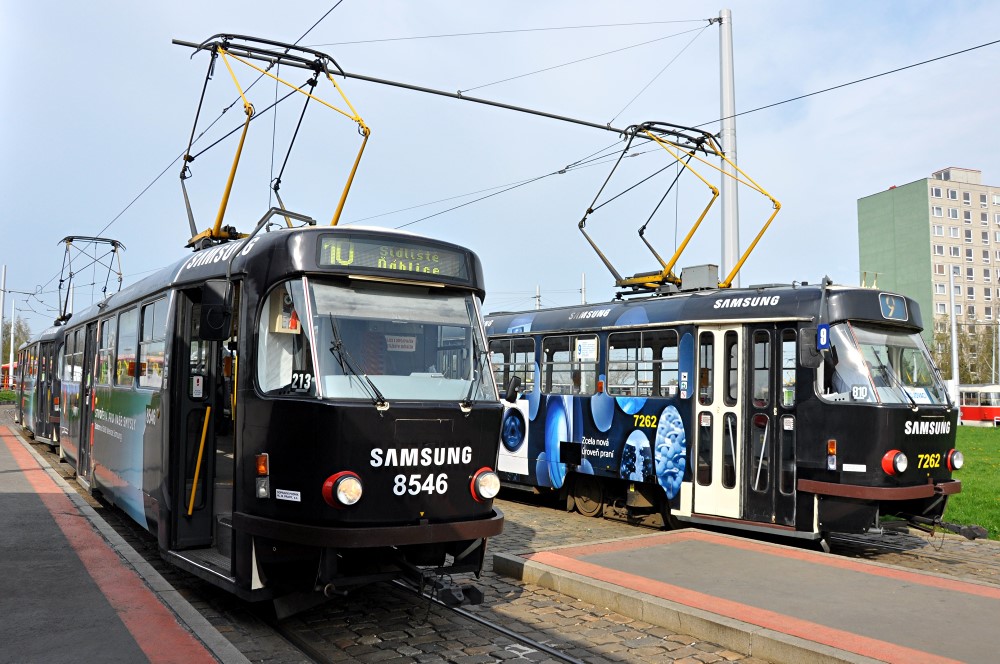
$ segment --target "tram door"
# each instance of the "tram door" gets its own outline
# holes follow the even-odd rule
[[[744,518],[753,521],[793,527],[795,520],[795,443],[796,425],[794,409],[795,402],[796,333],[794,328],[783,329],[773,324],[748,325],[749,361],[747,379],[748,393],[745,424],[747,445],[743,461],[744,477]]]
[[[697,367],[697,404],[695,414],[696,445],[695,454],[695,478],[693,494],[693,513],[697,514],[736,518],[740,516],[742,444],[741,410],[742,348],[742,330],[738,327],[700,327],[698,334]]]
[[[171,398],[174,405],[171,425],[169,470],[171,478],[172,549],[206,548],[212,544],[214,485],[216,458],[216,422],[220,416],[216,385],[218,379],[216,367],[220,343],[206,341],[200,337],[200,295],[198,291],[184,291],[177,298],[175,350],[172,356],[172,377]]]
[[[91,322],[86,327],[86,332],[81,379],[80,400],[79,446],[77,456],[77,479],[88,487],[91,480],[91,448],[93,441],[94,376],[97,364],[98,345],[97,322]]]

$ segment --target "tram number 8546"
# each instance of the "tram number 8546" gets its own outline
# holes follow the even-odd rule
[[[443,494],[447,492],[448,486],[448,476],[444,473],[435,475],[431,474],[425,477],[419,474],[412,474],[408,476],[401,474],[395,476],[393,488],[393,493],[398,496],[402,496],[406,494],[415,495],[422,493],[435,494]]]

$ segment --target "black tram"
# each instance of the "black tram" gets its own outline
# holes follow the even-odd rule
[[[821,284],[706,290],[552,309],[486,315],[486,324],[497,381],[520,376],[526,393],[505,413],[499,471],[505,486],[561,492],[568,506],[585,514],[615,516],[657,525],[684,522],[721,525],[819,539],[829,532],[862,532],[879,527],[882,516],[898,515],[921,527],[940,522],[948,496],[961,491],[953,472],[962,466],[963,455],[954,449],[958,412],[920,336],[922,321],[914,300],[878,290],[833,286],[826,280]]]
[[[492,504],[501,484],[495,472],[502,410],[489,362],[480,309],[484,294],[481,263],[474,253],[455,245],[404,233],[371,229],[302,227],[262,233],[202,250],[74,316],[66,327],[63,357],[61,439],[63,453],[75,465],[80,482],[118,506],[157,537],[161,554],[169,561],[247,599],[265,599],[296,591],[341,592],[365,583],[408,575],[481,571],[487,538],[501,532],[503,516]]]
[[[35,439],[55,447],[59,445],[60,400],[61,396],[60,373],[57,364],[62,348],[64,327],[53,326],[32,338],[18,349],[18,363],[20,378],[17,390],[16,420]]]

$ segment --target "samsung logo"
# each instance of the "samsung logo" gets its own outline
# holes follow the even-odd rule
[[[780,296],[761,297],[756,297],[720,299],[715,300],[714,309],[724,308],[745,307],[774,306],[779,304]]]
[[[904,428],[904,435],[930,435],[949,434],[951,429],[951,423],[948,421],[906,421]]]
[[[409,448],[398,449],[394,448],[375,448],[371,450],[370,463],[371,467],[405,467],[454,465],[472,463],[472,449],[470,445],[465,447]]]
[[[569,320],[581,319],[602,318],[609,316],[611,312],[611,309],[598,309],[576,313],[578,312],[570,313]]]

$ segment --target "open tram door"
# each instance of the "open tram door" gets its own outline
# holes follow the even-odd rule
[[[796,332],[794,328],[783,329],[773,324],[757,324],[748,326],[746,331],[749,348],[745,430],[747,443],[743,461],[744,503],[743,518],[750,521],[789,527],[795,526],[795,441],[796,431],[795,406]]]
[[[740,327],[720,326],[702,326],[698,330],[696,373],[694,479],[692,513],[696,518],[700,515],[738,519],[741,515],[743,430],[741,423],[742,396],[740,388],[743,371],[741,366],[743,333]]]
[[[234,453],[233,419],[235,402],[232,367],[235,353],[229,349],[227,342],[232,333],[230,318],[220,303],[220,294],[226,291],[220,283],[211,281],[198,288],[181,291],[176,299],[176,331],[172,365],[171,396],[172,408],[168,466],[171,518],[170,551],[188,551],[181,556],[227,574],[231,568],[227,517],[231,517]]]
[[[87,323],[86,328],[80,394],[80,419],[78,433],[77,468],[76,467],[77,479],[84,487],[89,489],[92,475],[91,456],[91,448],[93,441],[94,413],[94,402],[95,396],[94,387],[97,368],[98,342],[98,322]]]

